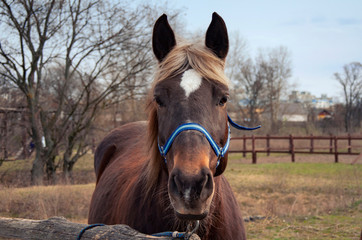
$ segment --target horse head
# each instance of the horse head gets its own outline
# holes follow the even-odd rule
[[[168,177],[168,192],[171,204],[178,218],[188,220],[202,219],[208,215],[215,190],[215,177],[223,173],[227,164],[227,154],[225,149],[230,137],[226,104],[229,94],[228,81],[224,74],[225,59],[228,51],[228,35],[224,21],[218,14],[214,13],[205,37],[205,44],[201,46],[191,44],[177,45],[174,33],[167,20],[167,16],[163,15],[156,21],[153,31],[153,51],[159,62],[159,69],[153,89],[153,103],[155,110],[155,120],[157,124],[157,140],[159,151],[159,155]]]

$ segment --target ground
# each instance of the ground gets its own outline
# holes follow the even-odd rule
[[[244,217],[261,217],[259,219],[245,223],[247,230],[248,239],[359,239],[362,227],[362,159],[351,165],[356,156],[340,156],[340,163],[335,164],[333,155],[296,155],[296,163],[291,163],[290,156],[286,155],[258,156],[258,164],[251,164],[250,156],[244,158],[239,154],[230,154],[228,167],[225,174],[233,189]],[[48,218],[52,216],[63,216],[75,222],[86,223],[89,203],[95,185],[92,159],[92,155],[87,155],[74,168],[75,185],[65,185],[30,187],[27,183],[31,161],[23,161],[3,164],[0,168],[1,183],[0,188],[0,216],[40,219]]]

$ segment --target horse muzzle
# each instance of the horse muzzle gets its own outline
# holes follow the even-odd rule
[[[178,168],[173,169],[170,175],[169,180],[169,196],[173,207],[175,211],[178,218],[184,220],[200,220],[204,218],[208,215],[214,192],[214,185],[212,172],[207,168],[205,167],[196,173],[192,174],[186,173]]]

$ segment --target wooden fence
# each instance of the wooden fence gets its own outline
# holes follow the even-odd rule
[[[252,153],[252,163],[257,164],[257,153],[266,153],[268,157],[272,153],[286,153],[291,155],[291,161],[295,163],[295,154],[329,154],[334,155],[335,163],[338,163],[338,155],[362,155],[362,136],[318,136],[295,136],[291,135],[287,136],[272,136],[268,135],[264,136],[244,136],[242,137],[235,137],[231,138],[231,143],[234,147],[228,151],[231,153],[243,153],[243,157],[246,157],[246,153]],[[272,146],[271,142],[279,146]],[[318,146],[315,145],[318,140]],[[361,144],[359,146],[355,143]],[[274,143],[278,142],[278,144]]]

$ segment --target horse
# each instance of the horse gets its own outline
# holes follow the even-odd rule
[[[98,146],[95,153],[94,164],[97,179],[89,210],[89,223],[125,224],[143,233],[149,234],[166,231],[184,231],[190,222],[199,221],[199,227],[196,233],[202,239],[246,239],[245,229],[238,204],[231,188],[223,173],[227,165],[228,159],[227,149],[230,141],[230,131],[226,106],[229,95],[229,81],[224,72],[225,62],[229,46],[227,29],[224,21],[217,13],[213,13],[211,22],[206,32],[204,44],[196,43],[179,43],[167,19],[167,15],[162,15],[154,24],[152,39],[153,52],[158,61],[158,66],[147,102],[148,121],[130,123],[110,132]]]

